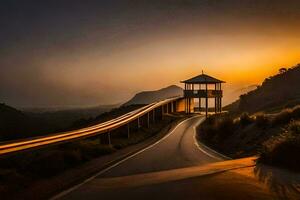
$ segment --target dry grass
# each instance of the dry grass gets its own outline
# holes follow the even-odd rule
[[[296,171],[300,171],[300,157],[298,156],[300,152],[300,121],[291,121],[286,127],[280,135],[272,138],[265,143],[259,157],[258,162],[264,163],[276,166],[287,168]]]
[[[239,116],[228,114],[218,115],[209,117],[198,129],[198,136],[201,140],[203,142],[226,155],[237,158],[261,153],[261,161],[270,163],[276,165],[280,165],[279,163],[290,168],[294,164],[288,164],[288,162],[282,161],[286,158],[293,160],[296,160],[290,157],[300,153],[300,144],[297,133],[299,133],[298,121],[300,118],[300,107],[299,105],[293,108],[285,109],[278,113],[270,115],[270,114],[259,113],[251,116],[246,113],[244,113]],[[278,160],[273,160],[273,154],[276,159]],[[288,149],[293,149],[294,153]],[[285,131],[282,133],[282,128]],[[280,155],[282,158],[276,155]]]

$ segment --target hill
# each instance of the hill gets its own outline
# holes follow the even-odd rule
[[[270,112],[279,110],[283,108],[292,107],[300,103],[300,63],[298,65],[283,71],[276,75],[265,79],[261,86],[258,86],[257,89],[251,91],[245,94],[240,96],[239,100],[225,107],[225,110],[233,111],[238,113],[245,112],[253,113],[257,112],[262,111]]]
[[[239,100],[226,107],[229,112],[218,115],[211,116],[200,125],[197,136],[200,140],[209,146],[226,155],[233,158],[238,158],[246,156],[258,155],[257,163],[263,163],[276,166],[281,167],[300,172],[300,168],[299,164],[300,160],[296,155],[300,153],[300,64],[289,69],[281,68],[279,74],[265,79],[262,85],[255,90],[241,96]]]
[[[147,91],[141,92],[135,95],[134,97],[124,104],[124,106],[132,105],[137,104],[147,104],[151,103],[164,99],[171,97],[183,95],[183,89],[175,85],[171,85],[171,86],[154,91]]]
[[[100,105],[98,106],[88,107],[58,108],[39,108],[23,109],[22,111],[27,115],[37,120],[42,120],[47,124],[44,124],[55,132],[63,131],[69,129],[71,125],[75,122],[79,120],[85,120],[93,118],[103,113],[108,112],[113,109],[118,107],[120,105]]]
[[[24,113],[12,107],[8,106],[4,104],[0,104],[0,140],[16,139],[22,137],[22,136],[26,137],[28,135],[24,135],[27,133],[33,130],[34,129],[30,128],[34,126],[33,120],[28,116]],[[38,121],[37,125],[40,125],[40,121]]]
[[[63,131],[67,130],[72,129],[74,123],[80,120],[85,120],[92,119],[98,116],[103,113],[108,112],[119,105],[107,105],[91,107],[83,108],[67,108],[61,110],[49,108],[35,108],[19,110],[4,104],[0,104],[0,141],[12,140],[17,139],[42,135],[50,133]]]

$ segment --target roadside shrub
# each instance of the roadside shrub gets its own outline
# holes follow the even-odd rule
[[[220,134],[219,134],[221,138],[225,138],[224,139],[229,136],[232,135],[235,130],[235,126],[236,128],[233,118],[227,116],[223,118],[222,118],[218,120],[217,119],[216,128]]]
[[[273,126],[285,124],[289,122],[291,120],[292,116],[292,110],[290,109],[286,109],[284,110],[279,113],[275,115],[272,121],[272,124]]]
[[[210,143],[212,143],[216,144],[217,142],[221,142],[228,137],[233,134],[237,127],[235,122],[234,121],[233,117],[227,115],[223,115],[221,116],[211,116],[209,117],[200,125],[199,130],[199,137],[200,137],[205,140],[210,141]]]
[[[287,128],[289,132],[290,130],[291,134],[296,136],[296,137],[300,136],[300,121],[294,121],[294,120],[290,122]]]
[[[67,148],[67,149],[75,151],[74,150],[74,149],[78,150],[78,154],[79,153],[82,155],[82,159],[84,160],[88,160],[92,158],[96,157],[110,153],[111,153],[115,150],[110,146],[108,145],[106,146],[102,144],[101,144],[99,139],[94,139],[92,140],[85,140],[79,141],[69,145]],[[75,156],[77,156],[76,155],[72,155]]]
[[[294,119],[299,119],[300,117],[300,105],[295,107],[294,106],[292,113],[293,120]]]
[[[279,113],[275,115],[272,121],[272,124],[273,126],[285,124],[289,123],[290,121],[294,119],[295,120],[300,118],[300,106],[295,106],[295,107],[291,109],[287,109],[283,110]]]
[[[268,117],[264,114],[258,114],[260,115],[256,115],[255,120],[255,124],[260,128],[266,128],[270,123],[270,121]]]
[[[83,162],[84,160],[82,154],[78,149],[74,149],[74,150],[65,151],[64,154],[64,159],[65,163],[69,166],[74,166],[79,164]]]
[[[300,157],[298,156],[300,152],[300,121],[291,121],[282,134],[276,137],[271,139],[264,144],[262,151],[257,162],[265,163],[268,164],[289,169],[296,171],[300,171]]]
[[[23,182],[27,180],[14,169],[2,169],[1,167],[0,172],[0,183],[3,182],[4,182],[12,184],[16,184],[17,187],[18,185],[23,183]]]
[[[26,166],[24,166],[24,171],[25,169],[28,173],[32,173],[35,177],[45,177],[45,178],[53,176],[66,169],[66,165],[63,152],[57,150],[53,150],[39,156],[31,162]]]
[[[253,121],[253,120],[249,114],[247,113],[243,113],[240,117],[240,123],[242,126],[246,126],[252,123]]]

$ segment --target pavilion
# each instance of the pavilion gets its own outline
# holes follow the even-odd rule
[[[215,113],[219,113],[222,112],[222,98],[223,94],[222,89],[222,83],[226,83],[223,81],[215,78],[205,74],[202,71],[202,74],[197,76],[181,82],[185,84],[184,90],[185,108],[185,113],[189,113],[197,111],[201,112],[201,100],[204,99],[205,101],[205,109],[206,117],[208,114],[209,99],[214,99],[214,109]],[[198,99],[199,100],[198,109],[197,108],[194,104],[194,99]]]

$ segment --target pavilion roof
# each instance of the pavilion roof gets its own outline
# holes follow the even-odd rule
[[[196,76],[192,78],[188,79],[184,81],[180,81],[183,83],[187,83],[191,84],[193,83],[197,84],[210,83],[225,83],[224,81],[220,80],[205,74],[201,74],[201,75]]]

